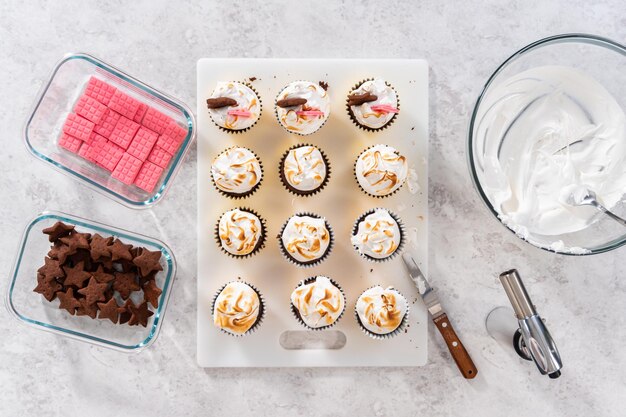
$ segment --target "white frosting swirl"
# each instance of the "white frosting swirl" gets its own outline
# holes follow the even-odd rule
[[[262,227],[260,219],[252,213],[238,209],[233,209],[223,214],[219,222],[219,237],[223,248],[228,252],[234,255],[242,256],[251,253],[256,247],[262,235]]]
[[[241,194],[248,192],[256,186],[260,181],[262,177],[262,173],[259,161],[255,154],[246,148],[238,147],[234,147],[226,150],[216,157],[211,168],[211,173],[216,186],[221,190],[228,193]]]
[[[373,195],[384,196],[392,193],[403,185],[408,175],[408,166],[406,158],[391,146],[379,144],[372,147],[361,153],[356,163],[356,173],[357,179],[361,187],[367,192]]]
[[[260,117],[261,109],[261,103],[256,93],[249,87],[243,83],[235,82],[218,82],[216,87],[209,98],[220,98],[222,97],[231,98],[237,101],[237,105],[232,107],[228,106],[208,110],[213,121],[218,125],[226,129],[233,130],[240,130],[248,128],[255,124]],[[229,114],[229,110],[244,110],[251,113],[250,117],[246,117]]]
[[[382,79],[376,77],[376,79],[364,82],[357,88],[349,93],[352,94],[363,94],[368,92],[377,96],[377,100],[357,105],[351,106],[351,110],[355,118],[360,124],[373,129],[379,129],[386,125],[396,114],[372,110],[371,106],[382,105],[389,105],[398,109],[398,99],[395,90],[391,87]]]
[[[290,150],[284,160],[283,173],[283,177],[291,187],[301,191],[312,191],[320,187],[326,178],[327,171],[326,164],[320,151],[315,146],[303,146]]]
[[[392,286],[384,290],[380,285],[367,290],[361,294],[356,303],[356,310],[362,325],[369,331],[376,334],[387,334],[392,332],[399,327],[408,310],[406,299],[396,290]]]
[[[330,113],[330,100],[326,90],[319,85],[308,81],[297,81],[289,84],[278,94],[277,101],[289,98],[303,98],[307,100],[306,104],[285,108],[276,106],[276,110],[279,121],[284,128],[291,132],[306,135],[310,134],[318,130],[325,122],[328,118]],[[302,111],[310,111],[317,110],[323,112],[323,115],[316,116],[306,115],[299,115],[295,112]]]
[[[317,276],[314,281],[306,284],[302,284],[291,293],[291,301],[293,305],[297,310],[303,322],[308,326],[312,328],[317,328],[331,325],[336,321],[343,311],[345,306],[345,302],[344,297],[339,288],[334,285],[327,276]]]
[[[327,227],[324,219],[307,216],[302,216],[294,215],[288,221],[282,233],[281,238],[282,244],[287,253],[293,258],[300,262],[312,262],[322,257],[326,252],[330,243],[330,233]]]
[[[224,287],[217,297],[214,304],[213,313],[214,322],[215,326],[229,333],[240,335],[246,333],[258,320],[260,309],[260,300],[256,291],[247,284],[240,282],[231,282]]]
[[[356,234],[352,236],[351,242],[357,249],[360,253],[376,259],[381,259],[389,257],[396,251],[400,244],[401,235],[399,225],[386,209],[379,208],[359,222]]]

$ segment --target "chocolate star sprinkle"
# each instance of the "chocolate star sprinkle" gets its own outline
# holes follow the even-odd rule
[[[123,307],[119,307],[115,298],[111,298],[108,302],[104,303],[97,303],[99,310],[99,319],[108,319],[115,324],[117,324],[120,312],[126,311]]]
[[[74,225],[67,225],[59,221],[57,221],[53,226],[43,229],[43,233],[49,236],[49,242],[56,242],[59,238],[67,235],[74,230]]]
[[[88,304],[86,298],[81,298],[83,299],[79,299],[80,306],[76,310],[76,315],[79,316],[88,316],[93,319],[95,319],[98,313],[98,307],[94,304]]]
[[[122,259],[130,261],[132,260],[132,256],[129,249],[132,249],[132,245],[123,244],[119,239],[115,239],[110,247],[111,257],[112,261],[116,261]]]
[[[103,267],[102,265],[98,265],[98,267],[96,271],[92,272],[92,275],[98,282],[99,283],[103,284],[108,283],[114,280],[114,275],[109,273],[105,272]]]
[[[42,274],[37,277],[38,283],[36,287],[35,287],[33,291],[42,295],[48,301],[52,301],[56,296],[57,291],[61,290],[61,285],[54,280],[50,281],[46,281]]]
[[[115,280],[113,283],[113,289],[119,292],[120,296],[124,299],[127,299],[130,295],[131,292],[136,291],[140,289],[140,287],[136,281],[136,274],[133,272],[124,273],[116,272],[115,275]]]
[[[92,236],[91,241],[91,246],[90,250],[91,258],[95,261],[99,260],[102,257],[111,257],[111,252],[109,247],[113,241],[113,237],[104,238],[100,235],[96,233]]]
[[[143,288],[144,300],[150,303],[154,308],[158,308],[158,304],[159,298],[163,291],[157,286],[155,281],[151,279]]]
[[[162,255],[161,251],[151,251],[144,249],[139,256],[133,259],[133,262],[140,270],[141,275],[144,276],[148,275],[151,271],[159,271],[163,270],[163,269],[159,262]]]
[[[54,260],[46,256],[44,266],[40,267],[37,271],[39,274],[43,275],[46,281],[51,281],[57,278],[61,278],[65,276],[64,272],[61,268],[59,260]]]
[[[66,276],[64,283],[65,286],[73,285],[80,289],[84,286],[85,281],[90,278],[91,274],[85,271],[84,272],[84,267],[83,262],[79,262],[73,267],[66,266],[62,268],[65,272]]]
[[[60,241],[68,246],[72,249],[90,249],[89,240],[90,234],[86,233],[78,233],[74,232],[67,236],[60,238]]]
[[[56,242],[51,248],[49,252],[48,251],[48,256],[54,259],[57,259],[61,265],[65,263],[69,255],[71,255],[76,252],[71,250],[73,249],[65,245],[60,242]]]
[[[126,300],[126,301],[122,307],[120,307],[119,324],[124,324],[130,321],[131,315],[130,311],[129,306],[133,304],[131,300]]]
[[[73,288],[69,288],[66,292],[59,291],[56,295],[60,301],[59,308],[68,311],[71,315],[75,314],[77,308],[81,306],[80,302],[75,298],[74,292]]]
[[[147,302],[143,301],[139,306],[135,306],[132,302],[128,305],[128,309],[131,313],[131,317],[129,321],[129,325],[135,325],[140,324],[144,327],[147,327],[147,322],[149,317],[153,315],[153,312],[148,309]]]
[[[108,286],[108,284],[99,284],[95,278],[91,277],[87,286],[83,288],[78,290],[79,293],[85,296],[85,302],[89,305],[93,304],[99,301],[104,301],[105,297],[104,293]]]

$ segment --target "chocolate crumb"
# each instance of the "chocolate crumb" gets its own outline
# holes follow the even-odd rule
[[[253,82],[257,80],[257,77],[250,77],[249,80],[251,82]]]
[[[414,127],[412,127],[411,130],[412,131],[416,128]]]
[[[318,83],[320,87],[321,87],[326,91],[328,90],[328,86],[329,87],[327,82],[323,81],[319,81],[319,83]]]

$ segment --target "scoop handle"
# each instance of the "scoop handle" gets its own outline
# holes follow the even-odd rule
[[[438,329],[447,345],[449,350],[459,369],[463,376],[467,379],[473,379],[479,373],[471,358],[452,326],[446,314],[444,313],[432,319]]]

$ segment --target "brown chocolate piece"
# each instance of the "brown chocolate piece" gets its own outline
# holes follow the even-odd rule
[[[33,291],[42,295],[48,301],[52,301],[56,297],[56,293],[62,289],[60,284],[54,280],[50,281],[46,281],[42,275],[38,275],[37,279],[38,283],[36,287],[35,287]]]
[[[151,271],[159,271],[163,270],[160,261],[162,255],[161,251],[150,251],[145,249],[141,251],[141,254],[133,259],[133,264],[138,267],[141,275],[144,276],[148,275]]]
[[[285,98],[287,99],[277,100],[276,105],[282,108],[292,107],[306,104],[307,100],[308,99],[302,98]]]
[[[53,226],[43,229],[42,233],[49,235],[49,242],[55,242],[61,237],[69,235],[74,229],[74,225],[67,225],[62,222],[57,221]]]
[[[207,106],[210,109],[215,109],[225,107],[236,106],[238,102],[234,99],[227,97],[220,97],[218,98],[210,98],[206,100]]]
[[[139,275],[138,277],[139,285],[143,287],[146,284],[150,281],[155,280],[156,276],[159,271],[152,271],[152,272],[145,276],[143,276]]]
[[[91,257],[94,261],[98,261],[102,257],[111,257],[110,245],[114,242],[112,237],[104,238],[100,235],[96,233],[92,237],[90,243],[90,253]]]
[[[80,249],[90,249],[89,239],[91,234],[83,233],[78,233],[74,232],[67,236],[63,237],[59,239],[60,241],[68,246],[73,250]]]
[[[127,299],[130,295],[131,292],[136,291],[141,289],[141,288],[136,281],[136,274],[133,272],[124,273],[116,272],[115,275],[115,280],[113,283],[113,289],[118,292],[123,299]]]
[[[119,324],[124,324],[130,321],[131,315],[129,306],[133,304],[131,300],[126,300],[126,302],[120,307]]]
[[[253,77],[255,76],[249,78],[250,83],[251,82],[253,82],[257,80],[257,77]]]
[[[154,308],[158,308],[158,304],[159,298],[163,291],[157,286],[155,281],[153,280],[147,283],[147,284],[143,286],[144,300],[150,303]]]
[[[326,91],[327,91],[329,86],[327,82],[323,81],[319,81],[319,83],[318,83],[320,87]]]
[[[89,306],[99,301],[104,301],[105,297],[104,292],[108,288],[108,284],[99,284],[95,278],[91,277],[87,286],[83,288],[78,290],[79,293],[85,296],[85,301]]]
[[[82,262],[84,266],[84,270],[88,272],[91,271],[94,266],[90,255],[90,251],[88,249],[84,249],[76,249],[76,253],[72,254],[67,257],[66,265],[69,264],[74,266]]]
[[[102,303],[98,302],[97,306],[99,310],[99,319],[108,319],[115,324],[117,324],[120,312],[124,312],[126,310],[122,307],[119,307],[114,297],[109,299],[106,303]]]
[[[119,239],[115,239],[110,247],[112,261],[116,261],[122,259],[126,260],[131,261],[133,257],[130,252],[132,245],[122,243]]]
[[[370,93],[370,92],[366,92],[362,94],[352,94],[348,96],[348,105],[353,106],[361,105],[367,102],[371,102],[376,100],[379,98],[375,95]]]
[[[105,284],[106,284],[114,280],[115,276],[112,274],[105,272],[103,267],[100,263],[98,266],[96,271],[92,272],[92,276],[96,279],[98,283]]]
[[[94,320],[97,316],[98,312],[98,308],[96,304],[88,304],[86,298],[78,299],[80,306],[76,310],[76,316],[88,316]]]
[[[128,311],[132,314],[129,321],[129,325],[135,325],[139,324],[143,326],[143,327],[147,327],[147,322],[149,317],[153,315],[153,312],[148,309],[147,301],[143,301],[139,306],[133,305],[135,304],[131,302],[128,306]]]
[[[43,275],[44,279],[49,282],[57,278],[61,278],[65,276],[65,275],[62,269],[59,261],[46,257],[44,266],[40,267],[37,271],[39,274]]]
[[[51,248],[48,254],[49,257],[58,260],[60,264],[64,264],[67,260],[68,256],[73,254],[76,250],[72,251],[72,249],[66,245],[58,241],[51,247]]]
[[[68,288],[65,292],[59,291],[56,295],[60,301],[59,308],[68,311],[71,315],[75,314],[77,308],[81,306],[80,302],[75,297],[73,288]]]
[[[68,266],[64,266],[63,269],[65,271],[66,277],[64,281],[64,284],[66,287],[72,285],[79,289],[84,287],[84,282],[91,277],[91,273],[84,271],[84,266],[83,262],[78,262],[75,266],[71,267]]]

